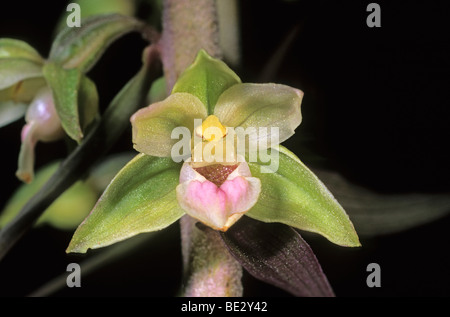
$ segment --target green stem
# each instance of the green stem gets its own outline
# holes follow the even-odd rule
[[[164,0],[163,31],[161,42],[162,60],[169,94],[180,73],[193,62],[199,50],[203,49],[216,58],[221,58],[222,54],[219,43],[218,21],[217,17],[216,4],[214,0]],[[185,216],[180,220],[184,271],[184,296],[242,296],[242,268],[227,250],[217,231],[209,229],[202,230],[197,227],[197,222],[189,216]]]

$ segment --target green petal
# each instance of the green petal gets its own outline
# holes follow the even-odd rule
[[[175,188],[179,181],[179,175],[180,165],[175,163],[169,158],[158,158],[140,154],[132,160],[117,174],[105,191],[90,214],[76,231],[66,251],[71,252],[84,253],[90,248],[97,248],[107,246],[144,232],[149,232],[163,229],[179,219],[184,213],[177,203]]]
[[[4,89],[13,85],[23,80],[30,78],[34,78],[42,76],[42,64],[38,63],[34,61],[22,58],[5,58],[0,60],[0,90]]]
[[[172,132],[175,128],[182,127],[186,127],[192,132],[194,128],[194,119],[204,119],[207,115],[206,109],[198,98],[188,93],[176,93],[171,95],[163,101],[153,104],[136,112],[131,119],[133,131],[133,138],[134,148],[138,151],[149,155],[161,157],[170,157],[173,145],[180,140],[171,138]]]
[[[15,102],[29,102],[34,96],[36,92],[45,84],[45,80],[41,78],[42,74],[41,70],[44,61],[37,51],[25,42],[18,40],[6,38],[0,39],[0,102],[11,100]]]
[[[284,141],[294,134],[294,130],[298,127],[302,119],[300,108],[303,96],[303,92],[285,85],[275,84],[255,84],[245,83],[243,84],[235,85],[228,89],[220,96],[214,111],[214,113],[224,125],[231,127],[256,128],[257,134],[250,134],[249,138],[249,142],[258,143],[260,139],[267,138],[268,147],[273,146]],[[278,128],[278,138],[271,132],[271,128]],[[258,128],[267,128],[267,135],[259,131]]]
[[[43,59],[40,55],[35,49],[25,42],[19,40],[7,38],[2,38],[0,41],[0,59],[7,58],[21,58],[25,59],[39,63],[43,63]]]
[[[49,56],[50,61],[59,63],[68,69],[77,68],[86,73],[98,60],[111,43],[127,33],[143,29],[143,23],[131,17],[124,16],[117,14],[109,14],[107,15],[94,16],[83,21],[81,28],[65,28],[58,35],[53,43]]]
[[[0,91],[0,102],[6,101],[21,102],[28,103],[34,98],[36,94],[40,89],[46,85],[46,80],[42,77],[37,77],[35,78],[31,78],[21,81],[20,81],[13,85],[7,88]]]
[[[27,109],[27,105],[23,103],[16,103],[12,101],[8,101],[4,102],[0,101],[0,127],[6,126],[7,125],[23,117],[24,116]]]
[[[292,153],[279,145],[279,152],[271,148],[268,153],[274,160],[278,159],[278,169],[264,164],[260,161],[248,163],[253,176],[261,179],[262,188],[258,203],[245,215],[264,222],[277,222],[286,224],[299,229],[319,233],[335,244],[352,247],[360,246],[358,236],[348,216],[345,211],[321,181]]]
[[[197,97],[206,106],[209,115],[214,112],[214,108],[219,97],[225,90],[232,86],[241,82],[240,78],[222,61],[211,57],[202,49],[198,54],[194,63],[185,70],[180,76],[173,88],[172,94],[182,92],[189,93]]]

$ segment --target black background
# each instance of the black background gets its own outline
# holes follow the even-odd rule
[[[319,154],[334,168],[350,179],[368,188],[384,193],[425,192],[446,192],[450,191],[449,144],[450,43],[447,28],[450,12],[448,1],[376,1],[381,7],[381,28],[368,28],[366,22],[368,1],[288,1],[244,0],[240,2],[242,30],[242,65],[236,70],[244,82],[258,82],[266,64],[285,37],[298,26],[298,32],[279,69],[267,80],[297,87],[306,92],[302,106],[303,123],[285,144],[308,165],[311,153]],[[356,249],[338,247],[319,237],[305,235],[316,254],[337,296],[448,296],[450,292],[450,259],[448,251],[450,216],[400,233],[362,240],[363,247]],[[56,296],[174,296],[180,282],[181,266],[178,225],[174,224],[162,234],[157,241],[83,278],[80,289],[62,289]],[[64,254],[72,233],[44,227],[29,232],[0,264],[0,296],[25,296],[50,279],[64,272],[68,263],[81,261],[82,257]],[[14,1],[0,10],[0,36],[25,40],[45,56],[49,52],[53,28],[65,5],[56,0],[53,5],[47,1]],[[89,74],[98,86],[102,108],[138,69],[144,41],[137,34],[130,34],[116,42]],[[22,120],[0,130],[2,176],[0,180],[0,208],[19,185],[14,175],[20,143]],[[259,282],[244,274],[245,296],[290,296],[282,291]],[[36,166],[40,166],[51,160],[64,157],[66,153],[63,142],[38,145]],[[381,288],[370,288],[366,286],[367,265],[373,262],[381,264]],[[131,150],[131,136],[128,130],[112,151]]]

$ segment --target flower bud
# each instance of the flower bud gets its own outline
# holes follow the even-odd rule
[[[38,141],[49,142],[61,139],[64,135],[64,131],[61,125],[61,122],[55,108],[51,90],[47,86],[38,91],[28,108],[25,118],[26,123],[22,130],[21,137],[22,143],[19,156],[18,165],[18,169],[16,175],[19,179],[29,184],[33,179],[34,174],[35,146]]]

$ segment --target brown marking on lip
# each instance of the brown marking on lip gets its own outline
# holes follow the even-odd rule
[[[203,176],[209,181],[210,181],[219,187],[225,182],[228,177],[238,166],[238,164],[233,165],[229,165],[213,164],[215,165],[211,165],[195,168],[193,169]]]

